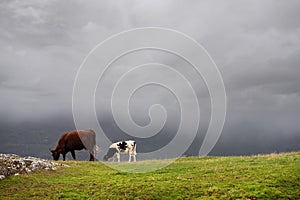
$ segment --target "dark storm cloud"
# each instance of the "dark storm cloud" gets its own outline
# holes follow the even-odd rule
[[[1,118],[6,120],[34,122],[51,119],[61,116],[72,117],[71,113],[72,89],[77,70],[85,57],[94,46],[108,37],[121,31],[137,27],[156,26],[169,28],[184,32],[194,38],[207,49],[219,68],[224,80],[228,99],[228,112],[225,128],[222,135],[220,147],[234,138],[239,138],[246,135],[249,142],[249,147],[256,148],[255,144],[261,141],[260,147],[268,141],[261,140],[262,137],[271,138],[274,145],[270,146],[269,150],[280,144],[280,139],[284,138],[287,143],[299,136],[300,100],[300,90],[299,86],[300,74],[299,66],[300,60],[300,30],[299,13],[300,5],[299,1],[277,1],[273,0],[259,1],[241,1],[237,0],[225,1],[141,1],[51,1],[41,1],[37,0],[21,1],[0,1],[0,89],[1,97],[0,104]],[[156,60],[166,63],[186,73],[195,87],[199,100],[208,99],[206,90],[203,81],[199,81],[192,70],[185,70],[188,66],[169,56],[151,53],[141,56],[135,60],[133,55],[130,61],[125,61],[110,72],[108,79],[114,80],[122,74],[122,66],[128,64]],[[147,113],[140,114],[146,110],[143,106],[143,94],[136,101],[137,105],[132,107],[134,119],[142,118],[147,121]],[[170,101],[158,90],[150,89],[149,93],[156,95],[159,102]],[[209,118],[208,103],[204,101],[204,118]],[[103,92],[109,93],[110,86],[104,88]],[[110,100],[100,98],[99,102]],[[102,117],[107,110],[103,109]],[[246,126],[248,130],[240,130]],[[243,149],[241,145],[237,150]]]

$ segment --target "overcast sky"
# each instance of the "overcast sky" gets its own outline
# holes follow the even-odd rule
[[[26,120],[34,121],[71,113],[72,89],[77,71],[83,60],[92,48],[111,35],[133,28],[151,26],[175,29],[192,37],[205,47],[217,65],[221,73],[225,84],[228,101],[228,111],[223,136],[232,134],[240,138],[250,138],[254,137],[259,141],[265,138],[277,137],[291,141],[300,134],[300,49],[300,1],[293,0],[285,1],[270,0],[226,1],[188,1],[158,0],[146,1],[142,0],[130,1],[86,1],[82,0],[66,1],[29,0],[25,1],[1,0],[0,6],[0,106],[1,120],[17,122]],[[163,60],[173,60],[168,63],[180,63],[165,56],[156,56],[157,52],[147,54],[152,58],[143,58],[142,61]],[[138,107],[145,102],[148,106],[153,100],[145,100],[136,105],[141,111],[145,112],[145,107]],[[198,86],[200,99],[203,86]],[[159,89],[152,89],[159,94],[165,92]],[[170,94],[166,94],[166,98],[170,98]]]

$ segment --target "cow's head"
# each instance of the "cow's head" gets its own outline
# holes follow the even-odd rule
[[[58,160],[60,156],[60,152],[55,150],[50,150],[52,154],[53,160],[57,161]]]

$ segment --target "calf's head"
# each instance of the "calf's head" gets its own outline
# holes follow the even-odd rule
[[[109,149],[106,155],[104,156],[103,161],[109,161],[107,160],[111,158],[118,152],[116,148],[109,148]]]
[[[109,158],[108,155],[106,155],[103,157],[103,161],[108,161]]]

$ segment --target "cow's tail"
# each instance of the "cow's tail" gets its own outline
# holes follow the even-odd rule
[[[100,149],[98,145],[95,145],[93,149],[94,156],[96,156],[100,151]]]

